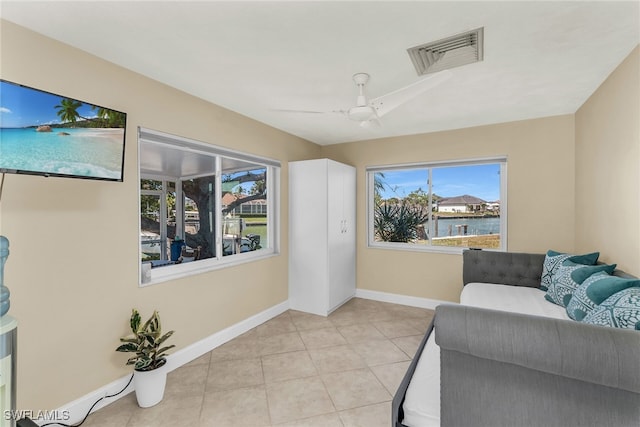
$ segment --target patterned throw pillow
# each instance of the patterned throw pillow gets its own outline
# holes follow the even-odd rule
[[[640,279],[625,279],[620,277],[612,276],[604,272],[599,272],[587,278],[574,292],[566,308],[568,316],[573,319],[578,321],[582,320],[587,314],[612,295],[632,286],[640,287]]]
[[[640,287],[631,287],[617,293],[608,298],[585,317],[582,322],[597,325],[631,329],[640,330]]]
[[[558,252],[549,249],[546,254],[543,266],[540,290],[547,291],[554,274],[564,261],[569,260],[577,264],[594,265],[597,261],[599,256],[599,252],[597,252],[581,255],[576,255]]]
[[[550,285],[545,296],[547,300],[563,307],[566,307],[570,300],[574,291],[590,276],[599,272],[604,271],[610,274],[615,268],[617,264],[609,265],[600,264],[602,265],[587,266],[566,260],[557,268]]]

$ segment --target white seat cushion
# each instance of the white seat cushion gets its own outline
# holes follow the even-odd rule
[[[469,283],[464,287],[460,297],[461,304],[477,307],[552,318],[559,319],[569,319],[565,308],[552,303],[548,301],[544,298],[546,292],[536,288],[484,283]]]
[[[406,393],[403,405],[404,415],[403,424],[412,427],[435,427],[440,425],[440,349],[435,342],[435,330],[429,337],[426,344]],[[552,303],[543,298],[546,292],[536,288],[484,283],[470,283],[465,285],[460,298],[461,304],[470,306],[526,314],[561,319],[569,319],[565,308]]]
[[[435,342],[435,329],[429,337],[413,375],[403,404],[404,416],[403,424],[411,427],[415,426],[434,427],[440,426],[440,348]]]

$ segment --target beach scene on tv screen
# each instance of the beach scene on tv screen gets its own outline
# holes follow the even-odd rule
[[[0,170],[28,173],[35,173],[118,180],[122,179],[122,171],[126,114],[46,92],[0,80]]]

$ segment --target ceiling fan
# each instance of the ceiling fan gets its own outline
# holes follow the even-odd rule
[[[449,70],[444,70],[404,87],[379,97],[368,100],[365,94],[365,87],[370,77],[368,73],[357,73],[353,75],[353,79],[356,85],[358,92],[355,105],[347,110],[317,111],[307,110],[277,110],[275,111],[302,113],[322,114],[329,113],[337,113],[342,114],[354,121],[360,122],[361,126],[366,127],[373,123],[380,125],[379,119],[401,105],[407,102],[428,90],[442,83],[450,78],[452,74]]]

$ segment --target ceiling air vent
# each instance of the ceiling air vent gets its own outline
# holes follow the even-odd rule
[[[419,76],[459,66],[481,61],[483,60],[483,28],[474,30],[408,49],[408,52]]]

